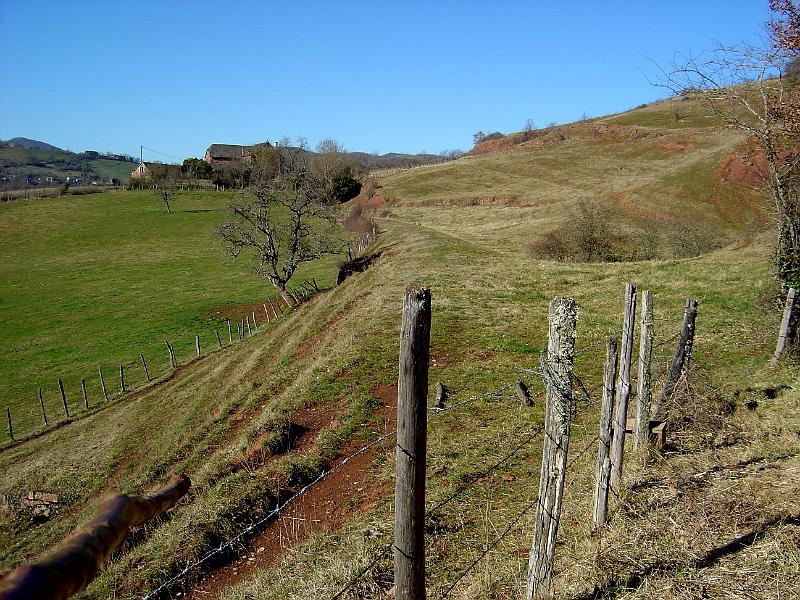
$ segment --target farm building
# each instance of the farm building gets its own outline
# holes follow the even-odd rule
[[[145,162],[141,162],[137,167],[131,174],[131,178],[146,178],[149,174],[149,169]]]
[[[212,144],[206,151],[204,159],[207,163],[214,164],[223,164],[235,161],[251,162],[255,156],[255,150],[260,147],[268,147],[272,145],[268,142],[263,143],[250,146],[227,144]]]

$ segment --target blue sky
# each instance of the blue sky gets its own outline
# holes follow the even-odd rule
[[[530,117],[539,126],[623,110],[664,95],[643,74],[668,63],[675,51],[702,51],[717,42],[755,41],[768,17],[767,0],[640,1],[416,2],[281,2],[181,0],[150,2],[0,0],[0,140],[22,135],[71,149],[138,153],[140,144],[163,152],[163,156],[145,150],[145,160],[201,156],[210,143],[250,143],[304,135],[312,145],[330,136],[351,150],[417,152],[469,148],[475,131],[519,131]]]

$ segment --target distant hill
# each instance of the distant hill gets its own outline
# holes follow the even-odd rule
[[[103,185],[127,182],[138,161],[134,157],[123,154],[102,153],[90,150],[79,153],[71,152],[40,141],[17,137],[0,143],[0,189],[10,190],[23,188],[60,186],[66,182],[77,185]]]
[[[4,141],[0,139],[0,147],[5,146],[10,147],[34,150],[55,151],[63,151],[62,149],[52,145],[40,141],[22,137],[17,137]]]

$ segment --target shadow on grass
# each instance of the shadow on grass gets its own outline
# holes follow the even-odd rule
[[[759,527],[747,534],[742,535],[723,545],[710,550],[704,555],[688,563],[682,563],[666,561],[660,561],[632,573],[625,580],[617,579],[609,580],[601,586],[597,586],[590,592],[576,597],[572,600],[605,600],[615,598],[627,591],[638,589],[648,577],[655,575],[665,575],[685,568],[702,569],[713,566],[725,557],[736,553],[749,547],[755,543],[764,532],[777,525],[789,525],[796,526],[800,525],[800,515],[793,516],[781,516],[762,522]]]

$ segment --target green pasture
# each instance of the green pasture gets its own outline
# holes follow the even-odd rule
[[[0,408],[10,407],[17,435],[25,435],[43,424],[36,391],[41,386],[51,424],[64,416],[56,380],[63,379],[72,415],[80,413],[83,403],[79,386],[82,377],[87,383],[91,406],[96,406],[102,398],[97,367],[102,367],[111,396],[118,392],[118,365],[125,365],[127,386],[137,386],[145,381],[139,354],[144,354],[151,375],[164,375],[168,367],[165,338],[173,344],[181,364],[194,356],[194,336],[199,334],[204,352],[217,348],[215,328],[227,339],[227,325],[213,318],[212,308],[256,304],[277,296],[266,279],[253,275],[245,257],[232,262],[213,234],[215,226],[224,219],[223,211],[232,194],[174,192],[169,215],[159,197],[148,191],[126,191],[30,202],[9,202],[0,206]],[[335,258],[299,270],[298,279],[314,277],[321,286],[330,286],[335,277]],[[263,312],[255,314],[263,325]]]

